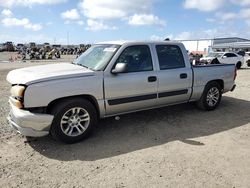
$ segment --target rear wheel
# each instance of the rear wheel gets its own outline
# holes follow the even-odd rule
[[[95,108],[89,101],[82,99],[69,99],[56,105],[55,105],[52,111],[53,116],[54,114],[54,119],[51,128],[51,135],[56,139],[66,143],[73,143],[78,142],[89,136],[90,134],[97,122],[97,116]]]
[[[250,67],[250,60],[248,60],[247,63],[248,67]]]
[[[241,62],[237,62],[236,67],[238,69],[240,69],[242,65],[242,63]]]
[[[222,90],[221,85],[216,82],[212,82],[208,84],[207,85],[204,90],[203,94],[199,101],[197,102],[197,106],[202,109],[208,111],[216,109],[217,107],[220,103],[222,95]]]

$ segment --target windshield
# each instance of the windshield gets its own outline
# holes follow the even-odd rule
[[[219,58],[224,54],[222,53],[210,53],[206,56],[209,57],[214,57]]]
[[[73,62],[73,64],[80,65],[95,71],[99,71],[104,70],[106,66],[109,62],[115,53],[116,53],[120,46],[119,45],[107,44],[102,44],[98,45],[94,45],[85,52]]]

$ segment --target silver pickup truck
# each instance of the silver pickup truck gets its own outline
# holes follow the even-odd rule
[[[25,136],[38,137],[50,134],[54,137],[66,143],[73,143],[82,140],[88,136],[99,119],[112,116],[138,111],[183,103],[191,102],[195,101],[199,107],[205,110],[213,110],[219,105],[223,93],[234,90],[236,74],[235,65],[226,64],[202,66],[193,66],[190,64],[187,52],[183,44],[175,42],[137,42],[116,41],[95,44],[72,63],[64,63],[38,66],[14,70],[7,75],[7,79],[12,85],[9,101],[11,108],[8,119],[12,127]]]

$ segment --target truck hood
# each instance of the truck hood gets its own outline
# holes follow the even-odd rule
[[[11,83],[12,84],[23,84],[28,85],[34,83],[53,80],[60,79],[64,79],[73,77],[84,76],[90,76],[94,75],[94,71],[88,69],[80,66],[68,63],[59,63],[61,64],[46,65],[36,66],[25,68],[17,69],[9,72],[7,76],[7,81]]]

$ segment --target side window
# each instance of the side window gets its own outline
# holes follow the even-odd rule
[[[223,55],[230,58],[231,57],[237,57],[235,54],[231,53],[226,53],[228,54]]]
[[[230,52],[229,57],[237,57],[235,54],[231,53]]]
[[[118,59],[116,63],[126,63],[127,65],[128,71],[126,72],[136,72],[147,71],[151,71],[153,70],[153,66],[152,62],[151,53],[149,47],[146,45],[138,45],[136,46],[131,46],[126,48],[122,53]]]
[[[161,70],[170,69],[182,68],[185,67],[185,63],[184,60],[183,55],[179,47],[175,45],[157,45],[156,48],[157,53],[160,66],[160,68]]]

